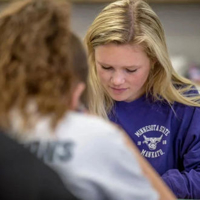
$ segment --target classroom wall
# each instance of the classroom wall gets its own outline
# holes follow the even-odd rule
[[[155,3],[151,5],[154,10],[160,18],[165,30],[167,43],[170,55],[173,57],[176,56],[180,56],[184,57],[191,62],[194,62],[200,64],[200,4],[171,4],[163,3],[157,4]],[[76,4],[72,5],[72,21],[71,19],[72,28],[78,35],[79,37],[84,38],[87,29],[92,22],[95,17],[106,4],[104,3],[84,4]],[[0,3],[0,12],[7,4]]]

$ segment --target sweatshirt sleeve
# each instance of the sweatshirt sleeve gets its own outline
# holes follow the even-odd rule
[[[185,130],[181,130],[185,133],[182,133],[182,139],[177,139],[180,140],[175,143],[180,146],[180,156],[182,163],[182,169],[171,169],[169,170],[164,174],[162,176],[163,179],[166,183],[171,189],[177,197],[178,198],[185,198],[200,199],[200,126],[199,122],[200,118],[200,108],[193,108],[193,111],[192,116],[189,120],[189,117],[185,119],[184,120],[184,124],[187,124]]]

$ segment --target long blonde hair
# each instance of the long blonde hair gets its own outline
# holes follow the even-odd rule
[[[156,61],[155,65],[152,68],[151,72],[145,85],[146,95],[151,95],[155,101],[160,100],[166,100],[170,105],[175,101],[192,106],[200,106],[198,102],[200,97],[196,95],[186,97],[185,92],[194,89],[194,84],[189,80],[178,75],[173,68],[169,56],[167,49],[163,27],[158,17],[148,4],[142,0],[120,0],[110,4],[101,11],[90,27],[85,38],[89,59],[89,78],[88,82],[89,88],[89,108],[91,112],[106,118],[112,107],[114,102],[104,89],[101,84],[97,75],[95,63],[95,47],[109,43],[122,44],[137,44],[142,45],[146,53],[152,61]]]
[[[8,130],[11,125],[9,119],[9,114],[12,110],[17,108],[24,121],[28,124],[29,118],[27,107],[31,101],[36,105],[39,116],[51,116],[52,120],[52,125],[55,126],[58,121],[70,108],[72,98],[73,86],[79,81],[86,82],[87,77],[87,65],[85,53],[78,38],[71,33],[70,28],[70,5],[64,1],[42,0],[30,0],[20,2],[6,9],[0,16],[0,97],[1,101],[0,106],[0,126]]]

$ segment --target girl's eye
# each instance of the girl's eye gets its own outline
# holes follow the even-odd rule
[[[113,68],[109,67],[102,66],[101,65],[102,69],[108,70],[111,70]]]
[[[137,71],[137,69],[131,70],[127,69],[125,70],[129,73],[133,73]]]

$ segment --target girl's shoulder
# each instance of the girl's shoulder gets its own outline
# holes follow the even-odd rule
[[[176,89],[177,90],[184,96],[187,97],[200,96],[199,89],[194,85],[189,85],[183,84],[181,85],[174,85],[174,86]]]

